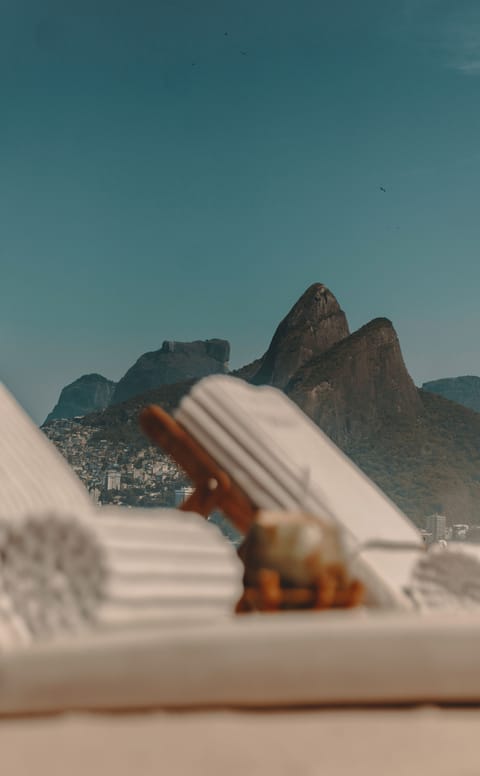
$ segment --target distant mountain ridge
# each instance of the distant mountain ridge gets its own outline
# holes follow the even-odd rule
[[[116,384],[97,374],[85,375],[62,389],[58,403],[46,419],[45,424],[55,419],[69,418],[104,409],[111,404],[118,404],[132,397],[163,385],[204,377],[210,374],[228,372],[228,364],[230,356],[230,343],[225,339],[209,339],[190,342],[164,341],[160,350],[144,353]]]
[[[480,415],[431,392],[416,388],[405,365],[397,335],[390,320],[378,317],[350,335],[346,317],[332,293],[322,284],[314,284],[303,294],[277,328],[266,354],[233,374],[256,384],[268,384],[280,387],[420,526],[425,516],[434,512],[444,512],[452,522],[480,523]],[[149,403],[157,403],[171,412],[198,377],[160,386],[77,421],[94,429],[92,439],[107,440],[137,449],[148,444],[141,434],[137,422],[139,409]]]
[[[116,384],[98,373],[84,375],[63,388],[58,401],[51,413],[47,417],[45,423],[61,418],[72,418],[76,416],[82,416],[96,411],[105,409],[110,403],[113,396]]]
[[[423,383],[422,389],[436,394],[474,410],[480,413],[480,377],[468,375],[451,378],[445,378]]]

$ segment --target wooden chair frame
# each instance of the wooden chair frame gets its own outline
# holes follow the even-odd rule
[[[159,406],[150,405],[141,412],[139,420],[142,429],[150,441],[162,448],[185,472],[191,480],[195,488],[194,492],[179,508],[185,511],[194,511],[206,517],[216,509],[220,509],[242,533],[246,533],[254,520],[258,509],[231,478],[190,434],[170,415]]]

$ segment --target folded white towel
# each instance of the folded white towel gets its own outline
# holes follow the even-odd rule
[[[480,546],[475,544],[463,545],[456,543],[446,547],[433,545],[418,561],[413,570],[409,592],[417,607],[422,611],[435,609],[450,610],[468,610],[480,612]]]
[[[116,516],[118,509],[107,510],[95,519],[57,512],[39,513],[21,520],[0,520],[0,645],[27,644],[35,640],[55,637],[62,633],[77,632],[93,627],[98,629],[127,628],[164,622],[189,622],[219,617],[232,612],[241,592],[242,567],[233,548],[222,537],[218,530],[197,515],[170,510],[154,510],[156,517],[145,519],[139,510],[128,510],[128,517]]]

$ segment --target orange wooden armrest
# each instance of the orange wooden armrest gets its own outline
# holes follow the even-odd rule
[[[160,447],[183,469],[195,486],[195,491],[181,506],[181,510],[198,512],[206,517],[216,508],[221,509],[240,531],[247,532],[257,512],[256,507],[240,488],[232,481],[230,477],[190,435],[180,424],[159,406],[150,405],[141,412],[139,420],[142,430],[151,441]]]

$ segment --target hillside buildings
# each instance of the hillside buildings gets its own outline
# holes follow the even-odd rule
[[[187,494],[188,484],[183,473],[179,471],[175,464],[157,448],[150,446],[141,449],[131,448],[124,444],[116,444],[109,440],[99,438],[98,432],[76,420],[61,419],[52,422],[44,428],[45,434],[63,455],[87,488],[95,501],[100,504],[114,503],[119,505],[152,507],[157,506],[173,506],[176,502],[175,490]]]

